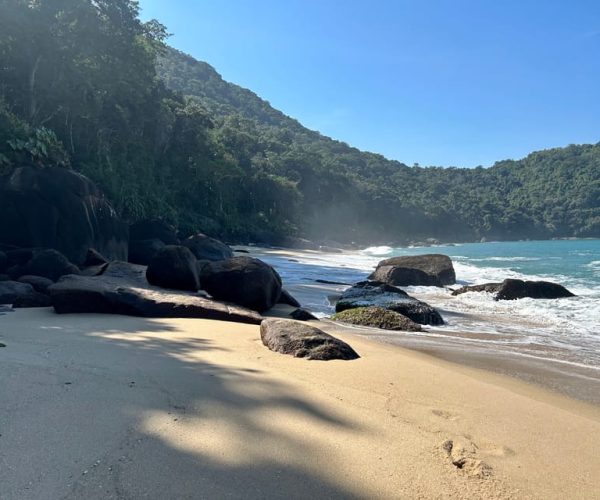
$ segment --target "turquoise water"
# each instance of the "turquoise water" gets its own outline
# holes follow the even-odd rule
[[[366,279],[379,261],[390,256],[441,253],[451,256],[456,272],[458,285],[498,282],[508,278],[551,281],[562,284],[578,296],[572,298],[549,300],[522,299],[515,301],[495,301],[490,293],[468,293],[453,298],[451,290],[433,287],[406,287],[408,293],[429,303],[440,311],[446,322],[443,327],[428,327],[424,333],[389,333],[385,340],[390,342],[390,334],[415,339],[461,348],[494,350],[592,368],[600,370],[600,240],[561,240],[555,241],[495,242],[410,248],[372,247],[360,251],[337,254],[295,252],[291,255],[267,250],[259,256],[275,266],[282,276],[285,286],[295,293],[306,308],[326,317],[333,313],[336,296],[347,287],[343,285],[320,284],[316,280],[327,280],[349,284]]]

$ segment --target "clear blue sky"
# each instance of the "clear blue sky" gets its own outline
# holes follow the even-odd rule
[[[456,166],[491,165],[495,160],[523,157],[531,151],[574,143],[594,143],[600,141],[600,0],[590,0],[145,0],[141,0],[142,17],[159,19],[172,32],[171,45],[213,65],[225,79],[252,90],[279,109],[313,129],[350,144],[410,164]]]

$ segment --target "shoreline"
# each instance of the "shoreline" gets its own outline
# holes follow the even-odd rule
[[[0,457],[0,492],[3,498],[107,498],[137,497],[287,498],[294,497],[341,498],[592,498],[600,494],[595,474],[600,467],[600,409],[512,378],[444,361],[423,353],[365,339],[347,331],[337,335],[351,344],[362,357],[354,361],[313,362],[272,352],[260,343],[259,326],[193,319],[150,319],[108,315],[58,315],[48,310],[15,311],[0,318],[0,358],[0,376],[7,383],[0,385],[0,430],[3,453]],[[444,447],[449,441],[463,458],[459,469]]]

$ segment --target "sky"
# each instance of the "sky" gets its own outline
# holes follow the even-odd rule
[[[212,65],[226,80],[250,89],[277,108],[312,129],[356,147],[410,164],[471,167],[492,165],[496,160],[520,158],[539,149],[600,141],[600,0],[167,0],[140,0],[143,19],[156,18],[168,27],[170,45]]]

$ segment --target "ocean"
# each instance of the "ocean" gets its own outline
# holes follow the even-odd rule
[[[492,295],[485,293],[470,293],[452,297],[451,290],[432,287],[406,287],[406,292],[438,308],[447,323],[440,327],[428,327],[422,333],[372,332],[384,341],[407,345],[411,342],[469,350],[505,353],[563,364],[566,370],[570,366],[600,371],[600,240],[557,240],[550,241],[494,242],[409,248],[373,247],[359,251],[336,254],[296,251],[261,250],[260,257],[278,269],[286,286],[306,308],[324,318],[333,314],[336,298],[348,285],[365,279],[380,260],[393,256],[438,253],[446,254],[452,258],[456,272],[458,284],[453,289],[462,285],[501,281],[506,278],[553,281],[562,284],[578,296],[572,298],[552,300],[523,299],[515,301],[494,301]],[[332,281],[340,284],[321,283],[316,280]]]

